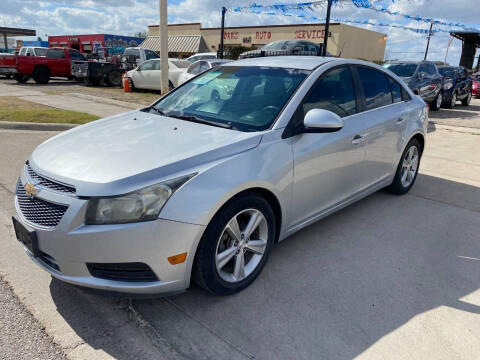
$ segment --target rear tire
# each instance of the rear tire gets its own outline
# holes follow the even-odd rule
[[[421,145],[417,139],[412,139],[407,145],[402,155],[392,184],[386,188],[389,192],[399,195],[405,194],[411,189],[415,182],[418,172],[422,151]]]
[[[48,84],[48,83],[50,79],[50,72],[48,68],[40,67],[41,68],[36,68],[33,73],[32,76],[34,80],[37,84]]]
[[[247,193],[223,206],[210,222],[198,246],[193,267],[193,280],[200,286],[211,293],[219,295],[228,295],[241,291],[252,283],[258,276],[268,260],[275,237],[275,218],[271,207],[265,199],[254,193]],[[252,232],[247,225],[251,221],[252,225]]]
[[[118,71],[113,71],[109,73],[106,79],[107,84],[111,86],[117,87],[121,87],[122,85],[122,74]]]
[[[472,97],[472,93],[470,90],[466,98],[462,100],[462,105],[465,106],[469,106],[470,104],[470,102]]]

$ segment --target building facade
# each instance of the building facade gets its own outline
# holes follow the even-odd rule
[[[143,38],[105,34],[92,34],[88,35],[73,35],[51,36],[48,39],[49,47],[67,47],[75,49],[83,53],[94,53],[103,52],[103,49],[107,48],[110,55],[118,54],[122,54],[126,47],[136,47],[145,40]]]
[[[299,24],[294,25],[249,26],[237,27],[225,27],[224,42],[226,47],[242,46],[247,47],[259,47],[273,41],[280,40],[305,40],[323,44],[325,33],[325,24]],[[329,38],[327,49],[332,55],[350,58],[357,58],[372,61],[383,61],[387,39],[385,34],[341,23],[330,23]],[[209,52],[215,52],[219,50],[221,28],[203,28],[199,22],[189,24],[172,24],[168,26],[169,39],[187,35],[201,37]],[[160,34],[158,25],[153,25],[148,28],[148,38],[156,37]],[[192,53],[183,53],[178,57],[182,57],[204,51],[189,49]],[[175,51],[169,47],[169,54]],[[157,51],[160,49],[151,49]]]

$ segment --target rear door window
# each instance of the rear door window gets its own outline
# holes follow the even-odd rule
[[[48,49],[46,48],[36,48],[35,51],[35,55],[38,56],[46,56]]]
[[[344,117],[355,114],[357,110],[355,93],[352,78],[349,70],[346,66],[342,66],[330,70],[321,76],[310,92],[302,104],[304,116],[310,109],[324,109],[335,113],[341,117]]]
[[[392,104],[393,101],[389,81],[386,75],[375,69],[363,66],[359,66],[357,69],[364,91],[365,96],[366,110],[369,110]]]
[[[47,58],[51,58],[60,59],[66,58],[65,54],[64,49],[49,49],[47,52]]]

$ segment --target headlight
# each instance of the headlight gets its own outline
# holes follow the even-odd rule
[[[105,198],[99,198],[91,199],[87,205],[86,220],[86,225],[103,224],[113,224],[139,222],[157,219],[162,208],[173,193],[196,174],[189,175],[174,179],[150,186],[122,196]]]

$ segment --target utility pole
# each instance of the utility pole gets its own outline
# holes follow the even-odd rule
[[[167,0],[159,0],[159,15],[160,49],[161,78],[161,95],[165,94],[169,91],[168,68],[168,27],[167,4]]]
[[[221,29],[221,37],[220,41],[219,52],[218,57],[219,55],[220,59],[223,59],[224,55],[224,37],[225,19],[226,11],[227,11],[226,7],[222,7]]]
[[[322,52],[322,56],[326,56],[328,39],[329,35],[329,29],[330,19],[332,0],[326,0],[328,1],[326,18],[325,29],[324,40]]]
[[[424,62],[427,58],[427,56],[429,47],[430,39],[432,34],[433,22],[431,22],[428,38],[427,43],[426,49],[424,57]]]

